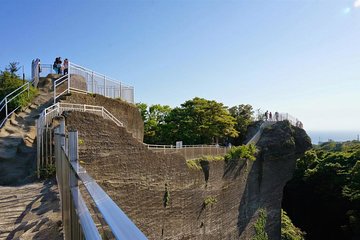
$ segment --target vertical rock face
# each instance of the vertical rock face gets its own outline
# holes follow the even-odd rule
[[[257,160],[253,162],[243,159],[228,162],[222,161],[202,162],[200,169],[192,169],[188,167],[184,158],[175,154],[168,154],[154,153],[137,141],[123,128],[118,127],[110,121],[104,121],[101,117],[84,113],[71,113],[67,118],[67,126],[77,128],[83,143],[80,147],[80,158],[85,168],[113,199],[146,235],[151,239],[251,239],[254,235],[254,224],[258,218],[259,209],[265,209],[267,213],[267,221],[266,230],[270,239],[280,239],[280,216],[282,188],[292,175],[296,160],[310,145],[306,133],[299,129],[295,129],[286,123],[279,123],[264,131],[263,136],[260,140],[258,146],[260,150]]]
[[[240,226],[240,231],[245,231],[245,235],[249,237],[247,230],[253,226],[257,216],[255,213],[260,208],[266,209],[267,215],[267,220],[266,231],[270,239],[280,239],[281,233],[281,202],[283,193],[283,189],[285,185],[291,178],[295,168],[296,160],[302,156],[304,152],[311,147],[311,141],[304,130],[293,127],[286,121],[275,124],[268,128],[264,129],[262,136],[257,145],[260,151],[256,161],[253,164],[249,173],[246,185],[246,189],[242,198],[239,218],[242,219]]]

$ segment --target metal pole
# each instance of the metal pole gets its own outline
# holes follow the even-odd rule
[[[104,76],[104,95],[106,98],[106,76]]]
[[[78,162],[78,132],[77,130],[73,131],[69,131],[69,160],[71,165],[75,165],[75,169],[70,168],[70,189],[75,188],[73,187],[78,188],[78,181],[77,179],[74,171],[78,172],[79,167]],[[72,239],[76,239],[76,232],[77,218],[73,203],[74,199],[72,198],[70,193],[70,221],[71,225],[70,228]]]
[[[94,74],[92,71],[92,93],[95,93],[94,86]]]
[[[70,92],[71,78],[71,73],[70,75],[71,69],[71,64],[72,63],[68,62],[68,95]]]
[[[6,115],[5,115],[7,119],[8,113],[8,109],[7,102],[8,104],[7,100],[7,96],[5,99],[5,111]]]
[[[40,176],[40,145],[39,130],[39,123],[37,118],[35,121],[35,123],[37,130],[37,177],[39,180]]]

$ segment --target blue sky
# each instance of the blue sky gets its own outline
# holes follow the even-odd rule
[[[38,57],[45,63],[52,63],[56,56],[66,57],[78,64],[121,80],[135,87],[135,101],[151,104],[158,103],[174,107],[196,96],[216,100],[230,106],[247,103],[263,110],[288,112],[302,120],[307,130],[360,131],[360,0],[343,0],[231,1],[117,1],[113,0],[93,1],[41,1],[1,0],[0,25],[2,32],[0,39],[0,70],[12,61],[19,61],[29,73],[32,59]]]

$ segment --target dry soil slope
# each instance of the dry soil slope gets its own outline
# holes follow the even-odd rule
[[[136,140],[123,128],[118,127],[110,121],[104,121],[101,117],[91,114],[74,112],[67,116],[67,126],[78,129],[82,144],[80,146],[80,159],[87,170],[138,226],[150,239],[250,239],[254,234],[254,223],[257,219],[260,208],[266,208],[269,219],[266,229],[269,234],[270,239],[280,239],[280,212],[282,189],[293,170],[296,158],[305,151],[307,144],[303,136],[295,131],[288,125],[280,126],[281,131],[273,138],[269,137],[273,135],[272,131],[278,131],[274,126],[271,131],[263,131],[266,138],[270,138],[271,147],[263,151],[255,162],[241,160],[228,163],[221,161],[211,162],[200,170],[189,169],[184,158],[178,155],[167,155],[152,152]],[[292,140],[293,144],[281,152],[282,145],[288,140]],[[204,200],[211,198],[217,200],[212,204],[204,205]],[[263,148],[268,144],[260,139]],[[271,158],[273,153],[278,154],[276,159]],[[273,143],[279,142],[279,146]],[[270,163],[274,160],[276,164]]]
[[[118,99],[113,99],[105,97],[101,95],[95,94],[81,94],[72,92],[70,95],[64,97],[61,101],[71,103],[84,104],[100,106],[104,107],[110,112],[119,120],[124,123],[127,130],[131,133],[133,137],[137,139],[141,142],[143,141],[144,128],[144,124],[139,111],[134,105]]]

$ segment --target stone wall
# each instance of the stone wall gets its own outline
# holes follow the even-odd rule
[[[310,145],[306,133],[302,130],[293,128],[286,123],[277,123],[269,129],[264,130],[263,136],[260,140],[258,146],[261,150],[258,155],[257,160],[253,162],[243,159],[227,162],[221,161],[203,162],[200,170],[190,169],[182,155],[155,153],[137,141],[123,128],[118,127],[110,121],[104,121],[101,117],[86,113],[73,112],[67,118],[67,126],[77,128],[83,143],[80,147],[80,159],[89,173],[106,191],[118,204],[122,209],[150,239],[251,239],[254,235],[254,224],[258,218],[259,209],[266,209],[268,219],[266,229],[270,239],[280,239],[280,215],[282,192],[283,187],[292,175],[296,160]]]

